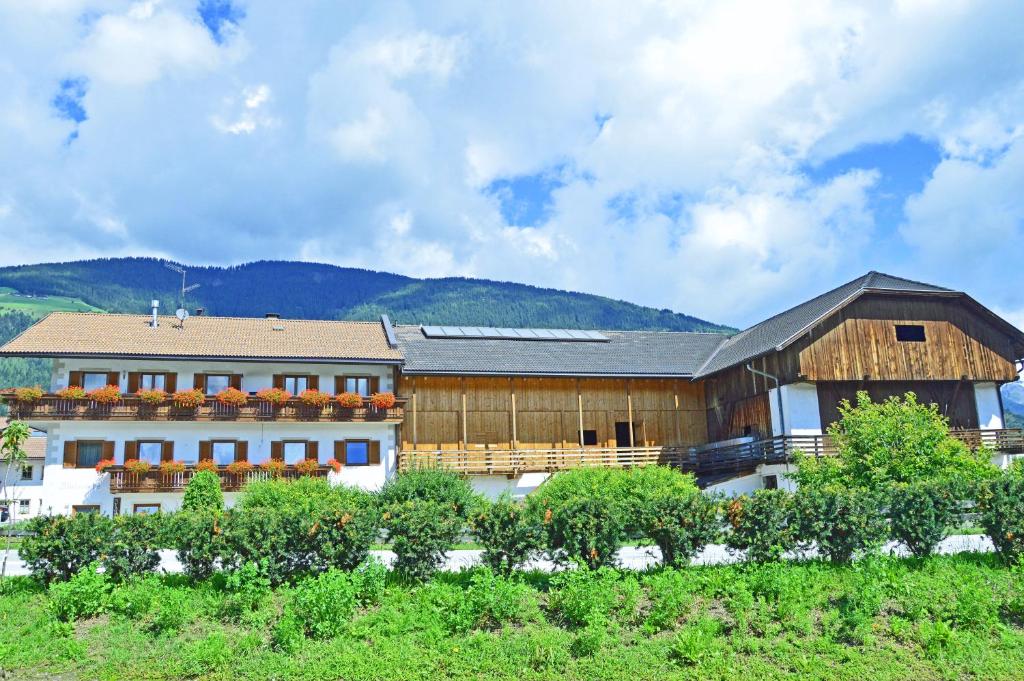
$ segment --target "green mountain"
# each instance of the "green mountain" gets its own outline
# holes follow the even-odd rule
[[[199,284],[199,288],[186,294],[187,308],[203,307],[208,315],[261,316],[270,311],[294,318],[371,320],[386,312],[395,323],[598,329],[634,329],[717,332],[728,333],[735,329],[664,309],[660,310],[595,295],[503,282],[463,278],[419,279],[381,272],[305,262],[261,261],[230,267],[187,266],[187,285]],[[165,261],[151,258],[114,258],[0,268],[0,344],[43,314],[55,310],[95,310],[148,314],[151,300],[158,299],[165,314],[179,307],[181,276],[167,268]],[[0,387],[49,381],[49,366],[41,361],[0,360]]]

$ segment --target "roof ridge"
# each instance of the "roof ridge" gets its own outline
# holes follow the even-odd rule
[[[320,323],[324,322],[335,323],[379,325],[381,320],[351,320],[329,319],[293,318],[285,317],[265,317],[230,315],[210,315],[205,313],[201,315],[190,314],[189,320],[193,320],[197,318],[206,319],[235,320],[249,320],[285,322],[299,322]],[[151,314],[137,313],[109,312],[65,311],[58,311],[48,312],[44,317],[53,315],[72,316],[94,316],[123,317],[133,317],[147,320],[151,319]],[[158,318],[177,319],[174,314],[158,314]]]

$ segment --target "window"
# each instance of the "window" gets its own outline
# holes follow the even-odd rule
[[[206,395],[215,395],[229,387],[230,387],[230,375],[207,374],[206,379]]]
[[[153,465],[160,465],[163,444],[161,441],[139,441],[137,451],[139,461],[146,461]]]
[[[99,462],[102,456],[103,447],[103,443],[98,441],[77,441],[77,459],[76,466],[79,468],[92,468]]]
[[[27,499],[22,499],[18,501],[18,514],[28,514],[30,510],[30,501]]]
[[[133,505],[133,514],[154,514],[159,512],[161,507],[159,503],[139,503]]]
[[[72,513],[73,515],[81,513],[93,513],[100,514],[100,505],[72,505]]]
[[[296,396],[300,394],[308,388],[308,376],[284,376],[283,382],[285,390]]]
[[[346,465],[368,465],[369,461],[369,441],[348,440],[346,444]]]
[[[597,445],[597,431],[586,429],[582,431],[582,444],[585,446]],[[579,437],[579,430],[578,435]]]
[[[925,330],[923,325],[895,325],[897,341],[904,342],[925,342]]]
[[[763,477],[763,485],[765,489],[778,489],[778,477],[775,475],[768,475]]]
[[[364,397],[370,396],[370,377],[346,377],[344,381],[344,391],[356,393]]]
[[[298,442],[294,441],[288,442],[283,442],[283,454],[285,464],[292,465],[306,459],[307,449],[307,442],[303,441]]]
[[[166,382],[166,375],[162,373],[143,373],[139,375],[139,388],[147,390],[164,390]]]
[[[22,467],[21,472],[21,480],[26,481],[31,481],[33,478],[33,466],[27,465]]]
[[[237,442],[232,441],[216,441],[212,443],[212,453],[213,461],[219,466],[225,466],[234,462]]]
[[[85,372],[83,375],[81,387],[88,391],[104,387],[108,384],[108,373],[103,373]]]

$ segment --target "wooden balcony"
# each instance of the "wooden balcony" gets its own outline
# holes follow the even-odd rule
[[[111,466],[104,471],[110,477],[110,492],[115,494],[122,493],[182,492],[196,472],[195,468],[190,466],[184,472],[167,474],[155,468],[145,473],[135,473],[127,471],[121,466]],[[257,468],[247,473],[235,474],[222,468],[216,472],[220,478],[223,491],[238,491],[248,482],[271,479],[272,473]],[[311,473],[301,473],[292,467],[285,468],[277,478],[292,480],[308,475],[312,477],[326,477],[331,468],[322,466]]]
[[[399,469],[443,468],[467,475],[518,475],[531,472],[549,472],[588,467],[628,468],[656,464],[672,466],[702,476],[749,472],[761,464],[790,462],[797,450],[809,456],[831,456],[836,454],[835,446],[827,435],[776,436],[778,437],[717,447],[692,448],[676,447],[645,447],[623,448],[588,447],[539,449],[518,449],[478,447],[470,449],[406,450],[399,453]],[[1017,429],[952,431],[951,435],[964,441],[973,448],[984,445],[999,453],[1024,453],[1024,431]]]
[[[332,402],[322,409],[308,406],[294,398],[279,407],[255,398],[250,398],[246,404],[237,407],[222,404],[212,399],[197,408],[178,407],[169,402],[158,405],[148,404],[133,396],[125,396],[116,404],[101,404],[87,399],[77,400],[63,399],[51,393],[33,402],[22,402],[8,397],[11,418],[26,420],[98,420],[121,421],[228,421],[251,422],[271,421],[292,422],[375,422],[398,423],[403,420],[406,398],[397,398],[394,406],[386,410],[375,409],[366,399],[360,408],[344,408]]]

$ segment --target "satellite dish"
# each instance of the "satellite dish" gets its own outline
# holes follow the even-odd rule
[[[184,322],[189,316],[189,314],[187,310],[183,308],[176,309],[175,315],[180,322]]]

